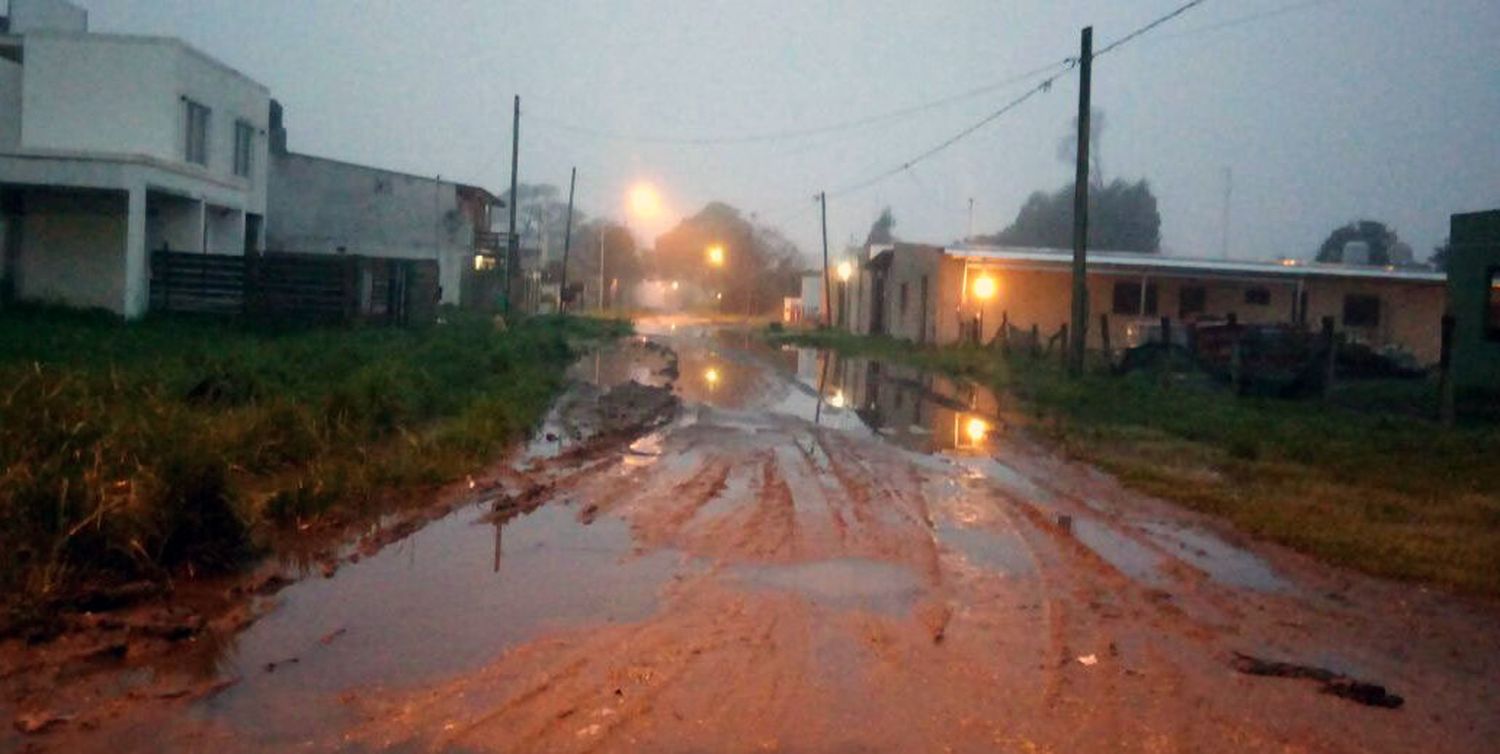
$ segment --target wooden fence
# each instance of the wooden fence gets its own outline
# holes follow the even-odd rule
[[[435,317],[438,294],[438,271],[436,261],[381,258],[346,255],[335,256],[276,252],[243,256],[158,251],[151,256],[151,307],[153,311],[181,312],[334,323],[359,321],[386,324],[402,324],[431,321]]]

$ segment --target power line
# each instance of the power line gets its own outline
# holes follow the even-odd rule
[[[1078,59],[1069,58],[1064,61],[1065,69],[1049,77],[1025,93],[961,131],[900,165],[833,192],[834,196],[846,195],[874,185],[902,172],[956,144],[1022,104],[1036,95],[1050,90],[1052,84],[1065,73],[1078,65]],[[1192,0],[1167,14],[1157,18],[1094,53],[1091,57],[1096,58],[1125,45],[1202,4],[1208,0]]]
[[[1304,0],[1276,8],[1198,27],[1158,38],[1162,41],[1197,36],[1262,21],[1296,12],[1334,3],[1341,0]]]
[[[838,132],[901,119],[979,96],[1026,81],[1058,68],[1072,67],[1072,59],[1062,59],[1004,79],[941,98],[840,122],[820,126],[717,137],[691,137],[652,135],[606,130],[577,125],[554,118],[533,114],[529,118],[560,129],[606,139],[685,146],[704,146],[746,144],[791,139]]]
[[[1173,11],[1156,19],[1108,45],[1093,54],[1094,59],[1102,56],[1124,45],[1202,4],[1208,0],[1191,0]]]
[[[883,172],[832,192],[833,196],[843,196],[863,189],[892,177],[943,151],[1019,106],[1036,95],[1050,90],[1053,82],[1063,74],[1059,73],[1046,79],[1028,91],[977,122],[899,165]],[[1068,70],[1077,64],[1070,60]]]

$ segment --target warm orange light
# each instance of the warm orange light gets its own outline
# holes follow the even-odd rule
[[[829,405],[835,408],[843,408],[846,403],[846,399],[842,390],[836,390],[828,400]]]
[[[842,282],[846,282],[852,277],[853,271],[853,265],[848,261],[843,261],[838,264],[836,270],[837,275]]]
[[[976,445],[984,441],[990,429],[989,423],[979,417],[973,417],[968,420],[965,427],[965,431],[970,441]]]
[[[671,290],[675,291],[679,290],[679,281],[671,281]]]
[[[662,212],[662,204],[660,196],[655,187],[649,183],[643,181],[635,184],[629,189],[628,198],[631,213],[639,220],[648,221],[653,220]]]
[[[719,371],[715,368],[711,367],[705,370],[704,375],[705,380],[711,388],[717,385],[720,378]]]
[[[721,267],[725,264],[726,253],[724,247],[720,244],[713,244],[706,250],[707,260],[710,265],[717,267]]]
[[[976,279],[973,285],[973,291],[976,297],[982,301],[986,301],[992,298],[996,295],[997,289],[996,281],[987,274]]]

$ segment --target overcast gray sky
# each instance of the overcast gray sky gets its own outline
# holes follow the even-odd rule
[[[511,96],[522,96],[521,181],[566,185],[569,165],[578,165],[580,208],[626,219],[623,198],[633,181],[652,180],[674,213],[691,213],[710,200],[724,200],[779,225],[808,252],[815,251],[819,232],[812,194],[839,189],[898,165],[956,133],[1026,90],[1026,82],[907,117],[829,134],[734,144],[684,145],[585,135],[566,126],[652,138],[712,139],[825,126],[965,92],[1076,54],[1079,28],[1092,23],[1100,47],[1181,4],[1182,0],[926,0],[600,2],[453,0],[75,0],[90,10],[94,31],[176,35],[267,84],[285,106],[293,150],[504,189],[508,181]],[[1094,102],[1107,116],[1101,145],[1106,178],[1149,178],[1160,200],[1165,251],[1184,256],[1219,255],[1225,168],[1233,171],[1232,257],[1310,256],[1332,227],[1364,216],[1389,222],[1424,257],[1444,238],[1450,213],[1500,207],[1500,6],[1496,0],[1211,0],[1095,64]],[[866,189],[829,200],[829,235],[835,247],[864,232],[882,205],[892,205],[905,240],[947,242],[964,235],[972,196],[977,232],[992,232],[1010,221],[1029,192],[1066,184],[1072,169],[1057,158],[1057,145],[1076,107],[1077,77],[1073,75],[933,159]]]

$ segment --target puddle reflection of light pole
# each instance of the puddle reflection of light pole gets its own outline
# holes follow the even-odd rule
[[[493,558],[493,572],[497,574],[500,568],[502,554],[502,537],[503,525],[498,522],[495,525],[494,555]]]

